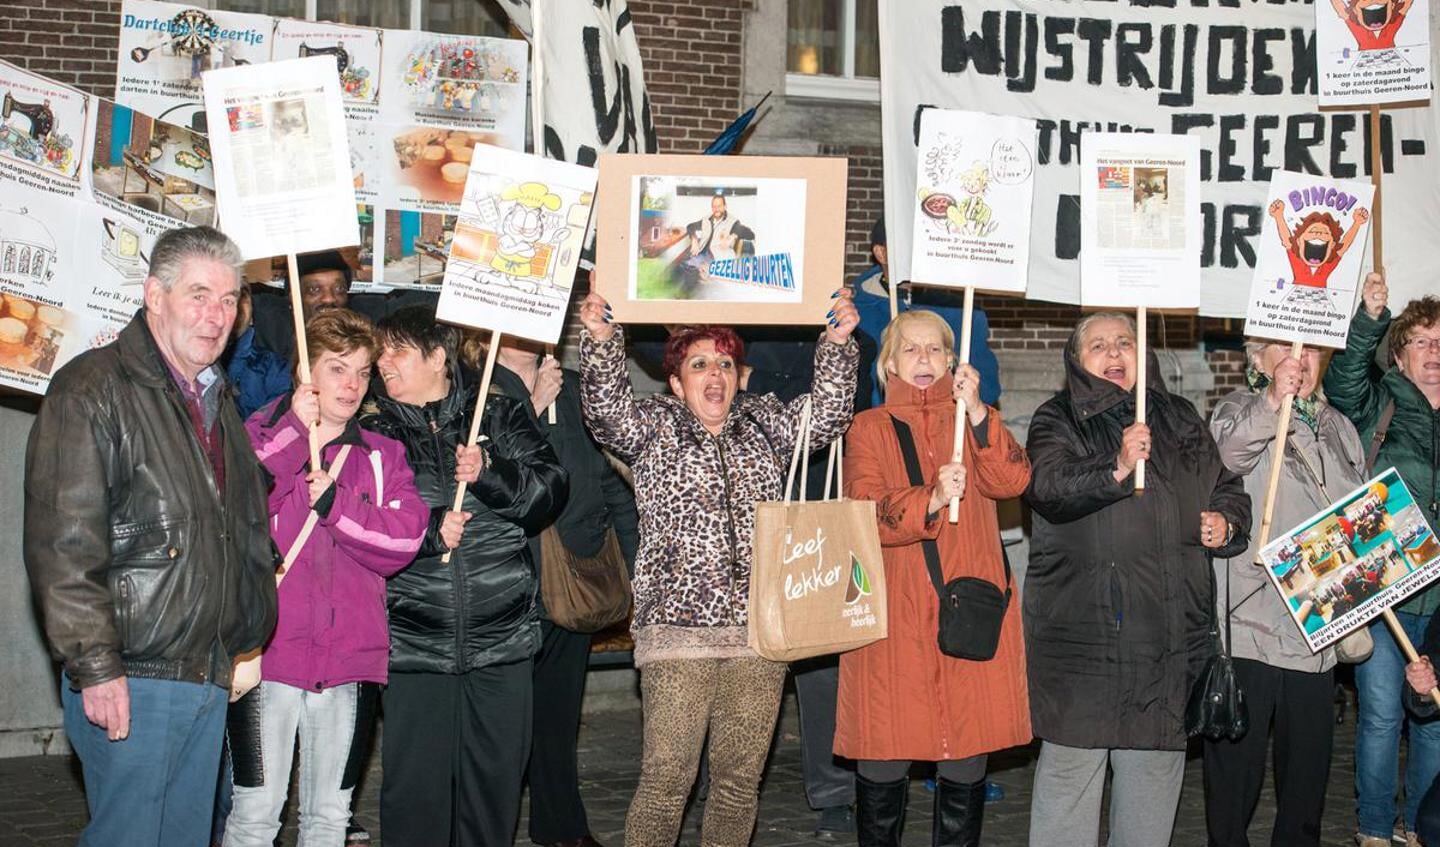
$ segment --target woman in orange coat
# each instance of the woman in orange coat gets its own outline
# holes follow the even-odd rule
[[[916,310],[902,314],[885,329],[876,372],[885,393],[885,404],[857,415],[849,432],[845,467],[848,497],[875,500],[888,592],[889,637],[841,657],[835,753],[857,761],[857,826],[859,847],[898,845],[908,793],[908,770],[913,761],[937,762],[933,843],[953,847],[978,846],[983,812],[986,754],[1032,740],[1019,604],[1013,596],[1005,611],[996,654],[989,661],[968,661],[942,654],[937,642],[939,599],[928,571],[922,541],[936,542],[944,583],[960,577],[978,577],[1013,595],[1012,582],[1001,551],[995,501],[1020,496],[1029,482],[1030,468],[1025,454],[994,411],[979,401],[979,373],[967,365],[954,365],[954,335],[945,321],[930,311]],[[909,427],[925,483],[912,486],[892,416]],[[968,419],[964,464],[951,462],[957,399],[965,399]],[[960,496],[959,523],[948,523],[948,503]]]

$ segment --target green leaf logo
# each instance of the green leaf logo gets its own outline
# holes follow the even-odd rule
[[[852,604],[858,601],[861,597],[871,595],[873,591],[868,575],[858,558],[851,552],[852,568],[850,585],[847,589],[845,600],[847,604]]]

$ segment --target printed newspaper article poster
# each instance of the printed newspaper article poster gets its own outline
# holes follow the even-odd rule
[[[1032,120],[956,110],[928,109],[922,113],[919,154],[919,180],[915,196],[912,280],[925,285],[971,286],[989,290],[1023,293],[1026,288],[1030,243],[1036,123]]]
[[[1372,183],[1339,180],[1278,170],[1272,177],[1265,226],[1260,235],[1245,330],[1246,335],[1334,348],[1344,348],[1363,267],[1374,191]]]
[[[476,145],[437,307],[438,320],[515,335],[551,344],[559,342],[593,202],[597,176],[594,169],[486,145]]]
[[[1261,557],[1275,588],[1279,591],[1311,650],[1318,652],[1399,603],[1440,576],[1440,545],[1414,496],[1398,473],[1391,467],[1293,529],[1279,536],[1262,550]]]
[[[1429,0],[1315,0],[1315,54],[1320,106],[1375,105],[1431,99],[1431,45]]]
[[[1200,301],[1200,256],[1202,225],[1199,188],[1200,170],[1200,141],[1196,137],[1158,134],[1084,133],[1081,142],[1081,302],[1088,306],[1176,308],[1198,308]]]
[[[205,94],[218,197],[227,233],[237,242],[246,258],[260,258],[357,244],[359,240],[355,199],[343,111],[333,59],[327,55],[207,72]]]

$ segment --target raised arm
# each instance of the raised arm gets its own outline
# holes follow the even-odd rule
[[[1276,437],[1279,412],[1271,408],[1264,392],[1238,391],[1220,400],[1213,411],[1209,427],[1225,467],[1242,476],[1250,474],[1271,449]]]
[[[1374,363],[1374,354],[1390,327],[1391,315],[1387,307],[1388,293],[1383,277],[1375,272],[1366,277],[1362,293],[1362,305],[1352,319],[1345,349],[1332,356],[1323,378],[1325,394],[1331,405],[1347,417],[1362,434],[1375,424],[1385,403],[1380,383],[1381,371]]]
[[[327,528],[337,547],[347,551],[361,565],[383,576],[388,576],[401,570],[413,561],[429,525],[430,512],[415,488],[413,473],[405,459],[402,445],[392,442],[388,448],[380,448],[380,465],[383,475],[383,489],[377,502],[374,487],[355,488],[340,480],[315,504],[320,526]],[[352,450],[347,462],[370,462],[364,450]]]
[[[1108,450],[1096,455],[1087,455],[1082,451],[1077,433],[1058,399],[1052,399],[1041,406],[1032,418],[1026,448],[1031,463],[1031,478],[1023,499],[1038,513],[1051,523],[1065,523],[1082,518],[1133,494],[1135,486],[1116,481],[1117,453]]]
[[[879,542],[884,546],[901,546],[937,537],[943,524],[940,513],[928,511],[933,489],[928,484],[896,487],[887,483],[885,471],[903,463],[894,435],[880,426],[856,425],[847,440],[844,461],[846,496],[853,499],[875,501]]]
[[[476,481],[470,484],[470,489],[477,499],[495,513],[520,525],[530,533],[537,533],[553,520],[568,495],[568,477],[530,412],[522,403],[511,398],[492,396],[486,406],[482,430],[488,439],[484,446],[487,459]]]
[[[1277,199],[1269,207],[1269,214],[1275,222],[1280,240],[1286,251],[1293,249],[1292,234],[1286,222],[1284,214],[1284,201]],[[1331,0],[1338,4],[1340,0]]]
[[[1026,454],[1000,419],[997,410],[989,409],[984,421],[978,426],[968,425],[966,434],[969,478],[981,495],[993,500],[1007,500],[1024,494],[1031,477],[1031,466]]]
[[[1336,252],[1336,261],[1343,257],[1348,250],[1362,228],[1369,219],[1369,211],[1364,208],[1357,208],[1353,216],[1351,226],[1344,234]]]

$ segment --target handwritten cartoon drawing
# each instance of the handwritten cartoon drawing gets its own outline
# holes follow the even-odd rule
[[[1276,223],[1277,231],[1293,272],[1293,282],[1298,286],[1320,289],[1326,288],[1330,274],[1334,271],[1369,218],[1369,211],[1362,207],[1353,210],[1351,227],[1342,233],[1341,225],[1329,212],[1315,211],[1304,216],[1291,231],[1284,213],[1285,202],[1276,198],[1269,207],[1269,213]]]
[[[572,233],[570,219],[577,208],[588,214],[589,194],[567,205],[561,194],[545,183],[529,181],[520,183],[509,182],[496,193],[479,193],[457,226],[450,259],[464,264],[464,269],[455,269],[481,282],[521,289],[546,296],[569,297],[570,280],[558,278],[554,272],[563,259],[560,252]]]
[[[926,153],[923,169],[928,185],[917,192],[921,210],[936,226],[950,234],[980,238],[985,238],[994,232],[1000,221],[993,219],[993,208],[984,199],[992,181],[990,163],[977,160],[964,170],[958,170],[965,144],[964,139],[952,139],[948,133],[941,133],[936,145]],[[943,189],[948,188],[953,191],[956,186],[966,196],[958,201]]]
[[[1396,35],[1411,7],[1414,0],[1353,0],[1347,5],[1345,0],[1330,0],[1333,10],[1344,22],[1354,36],[1358,48],[1363,51],[1395,49]]]

